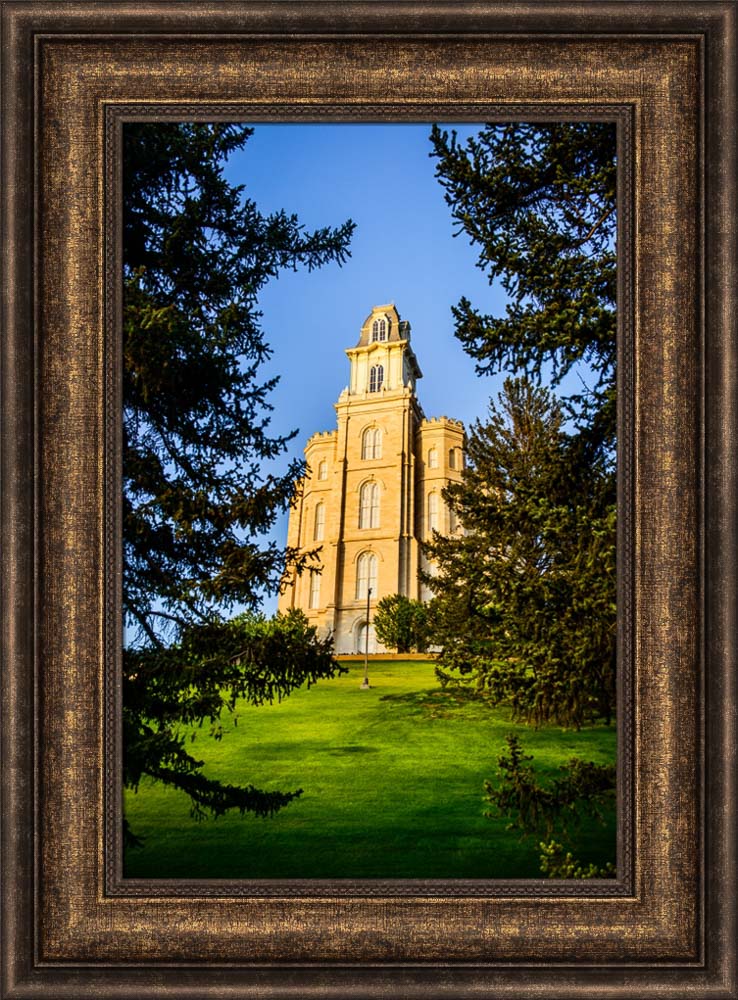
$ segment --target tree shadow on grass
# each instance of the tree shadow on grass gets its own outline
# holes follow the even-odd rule
[[[469,706],[478,707],[486,711],[489,706],[487,699],[475,692],[466,688],[436,688],[402,694],[390,694],[382,696],[379,700],[403,707],[412,713],[434,718],[442,718],[451,716],[460,710]]]

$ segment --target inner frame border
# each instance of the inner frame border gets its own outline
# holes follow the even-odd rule
[[[634,331],[635,105],[587,102],[486,102],[320,103],[252,103],[241,101],[215,103],[105,102],[103,115],[101,221],[103,227],[104,421],[104,534],[105,618],[103,623],[105,658],[102,697],[104,708],[104,894],[109,897],[264,898],[414,897],[485,898],[633,898],[635,821],[634,785],[636,713],[634,675],[634,445]],[[617,128],[617,478],[617,660],[616,703],[617,759],[616,796],[616,878],[610,879],[568,880],[535,878],[525,879],[135,879],[123,877],[122,678],[123,626],[121,608],[123,555],[122,550],[122,131],[126,122],[212,121],[275,124],[423,124],[552,121],[611,121]]]

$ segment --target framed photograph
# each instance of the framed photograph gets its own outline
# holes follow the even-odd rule
[[[736,621],[736,11],[734,3],[305,3],[2,3],[3,405],[2,996],[127,997],[736,997],[735,655]]]
[[[378,879],[424,880],[426,891],[455,891],[459,880],[516,880],[561,875],[561,863],[610,882],[631,835],[627,805],[617,814],[616,609],[616,346],[617,122],[543,119],[531,122],[428,124],[124,122],[122,129],[123,201],[123,390],[123,490],[123,599],[125,644],[120,702],[112,712],[122,722],[124,813],[109,829],[125,831],[123,847],[108,845],[130,890],[132,878],[245,880],[250,894],[279,893],[286,878],[350,880],[375,893]],[[455,191],[458,166],[483,146],[500,156],[507,176],[516,160],[537,173],[539,220],[562,187],[586,187],[537,241],[543,264],[525,268],[544,295],[552,282],[551,242],[566,240],[566,275],[597,270],[598,306],[578,324],[578,358],[535,382],[538,348],[529,374],[480,375],[454,340],[449,302],[477,282],[481,302],[491,295],[470,246],[455,238],[434,159]],[[254,367],[226,366],[231,353],[247,354],[268,337],[279,382],[269,381],[270,419],[253,434],[256,404],[266,400]],[[569,288],[551,301],[569,351],[572,316],[592,282],[563,279]],[[263,217],[257,205],[278,203],[308,219],[340,210],[339,225],[305,233],[291,215]],[[238,144],[221,178],[247,179],[248,195],[213,185],[213,146]],[[278,275],[254,262],[274,259],[275,231],[281,257],[297,268]],[[204,244],[197,218],[205,211],[216,235]],[[207,435],[213,419],[230,430],[228,440]],[[464,180],[455,214],[464,215],[470,191]],[[236,292],[261,283],[258,304]],[[403,312],[384,294],[389,286],[402,295]],[[584,359],[595,327],[602,346]],[[505,779],[489,781],[500,753]],[[552,155],[561,161],[560,176],[550,185]],[[185,229],[198,239],[169,249]],[[530,229],[530,213],[504,225]],[[562,769],[552,785],[541,783],[542,772]],[[357,300],[379,302],[357,317]],[[629,802],[628,778],[621,776],[621,801]],[[182,149],[197,166],[179,167]],[[238,394],[254,402],[239,413]],[[215,196],[230,210],[219,218]],[[201,512],[205,490],[213,513]]]

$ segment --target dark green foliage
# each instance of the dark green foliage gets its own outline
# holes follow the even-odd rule
[[[592,446],[612,448],[615,434],[616,282],[616,191],[615,126],[606,122],[490,124],[462,147],[454,135],[434,127],[431,137],[438,175],[455,221],[479,251],[478,267],[501,284],[511,300],[503,317],[481,313],[464,297],[453,310],[457,337],[477,363],[479,373],[524,372],[536,380],[547,378],[555,387],[571,371],[581,374],[582,362],[590,369],[592,385],[568,397]]]
[[[374,619],[375,632],[378,639],[385,647],[395,649],[398,653],[417,652],[426,652],[428,644],[427,608],[423,602],[398,594],[384,596],[378,603]]]
[[[294,461],[281,476],[264,472],[263,463],[283,453],[289,437],[270,435],[268,397],[277,380],[260,380],[258,370],[271,353],[260,324],[257,293],[284,269],[311,268],[346,259],[353,222],[307,234],[294,216],[281,212],[263,217],[241,188],[227,183],[222,168],[229,154],[244,147],[253,131],[239,124],[127,124],[124,135],[124,513],[124,615],[137,640],[150,643],[193,622],[204,622],[237,604],[255,608],[264,589],[274,591],[295,555],[262,538],[289,503],[304,465]]]
[[[136,789],[143,774],[186,791],[198,816],[204,809],[217,816],[231,808],[268,816],[300,792],[262,792],[247,783],[248,761],[244,761],[244,785],[225,785],[203,774],[202,763],[185,750],[185,730],[208,719],[212,737],[220,738],[219,714],[242,696],[258,703],[282,697],[303,683],[334,676],[339,669],[329,646],[296,615],[271,622],[248,616],[222,620],[236,605],[254,610],[264,593],[276,591],[284,574],[300,570],[303,561],[264,536],[289,504],[305,464],[292,461],[281,475],[269,471],[269,461],[283,454],[290,437],[269,432],[269,395],[277,380],[260,378],[260,368],[272,353],[262,329],[257,296],[266,283],[284,270],[344,262],[354,223],[305,233],[295,216],[280,212],[264,217],[240,187],[228,183],[223,168],[229,154],[244,147],[253,130],[242,125],[144,123],[125,126],[123,176],[124,263],[123,342],[123,611],[130,642],[124,656],[124,783]]]
[[[494,808],[486,814],[490,819],[501,815],[510,819],[508,829],[519,830],[524,838],[529,836],[546,837],[541,843],[541,870],[550,877],[567,878],[584,878],[613,875],[615,870],[609,865],[602,869],[592,865],[585,869],[576,862],[570,853],[564,854],[563,846],[551,837],[555,831],[568,841],[584,816],[591,816],[603,822],[603,809],[613,805],[616,775],[615,767],[601,765],[575,758],[559,768],[560,775],[545,784],[541,784],[531,763],[534,757],[524,753],[520,740],[515,734],[506,738],[509,755],[503,754],[498,758],[499,769],[496,784],[487,780],[484,785],[487,800]]]
[[[524,753],[519,737],[510,734],[506,739],[509,755],[503,754],[498,758],[498,785],[486,780],[484,787],[487,799],[495,810],[490,816],[501,814],[510,818],[509,829],[518,829],[523,836],[544,835],[548,840],[556,830],[569,835],[573,825],[577,826],[584,814],[600,818],[603,804],[611,800],[615,787],[615,767],[573,758],[559,769],[561,774],[546,785],[540,784],[534,769],[530,766],[533,756]]]
[[[184,628],[178,643],[124,651],[123,706],[124,783],[136,790],[144,774],[183,790],[191,797],[193,815],[200,817],[207,811],[216,816],[234,808],[262,815],[272,814],[301,793],[301,789],[289,792],[263,792],[250,785],[225,785],[202,774],[203,762],[188,750],[188,734],[192,728],[208,722],[207,735],[219,740],[223,732],[219,721],[224,710],[232,712],[239,697],[257,705],[282,699],[295,689],[346,671],[333,659],[331,639],[320,640],[302,611],[295,610],[269,619],[248,612],[229,620]]]
[[[615,877],[616,873],[615,865],[611,862],[601,866],[591,863],[585,866],[574,858],[571,852],[565,850],[565,846],[553,839],[547,842],[541,842],[539,846],[540,852],[540,871],[549,878],[564,879],[582,879]]]
[[[603,460],[597,465],[581,448],[581,438],[563,432],[561,411],[549,392],[520,379],[506,381],[498,406],[491,405],[488,422],[474,424],[468,433],[466,466],[461,482],[448,485],[443,495],[465,530],[448,538],[436,534],[425,553],[437,563],[437,574],[427,579],[436,594],[429,616],[432,643],[440,645],[438,674],[443,681],[469,684],[496,704],[510,704],[515,717],[537,725],[550,721],[577,728],[601,716],[610,721],[615,699],[615,486]]]
[[[474,683],[497,703],[510,703],[517,717],[538,724],[549,720],[577,727],[601,715],[609,720],[614,707],[615,661],[615,534],[616,184],[615,129],[610,123],[490,124],[462,146],[453,134],[434,127],[431,137],[437,172],[459,233],[465,233],[479,252],[478,267],[510,297],[504,315],[488,315],[463,298],[453,310],[456,336],[475,360],[479,374],[510,373],[499,407],[491,406],[489,421],[476,423],[469,436],[469,466],[460,485],[448,488],[446,499],[465,527],[466,537],[434,540],[427,553],[437,560],[440,576],[430,582],[438,596],[433,612],[434,641],[442,644],[441,673]],[[544,379],[559,393],[558,399],[535,389]]]

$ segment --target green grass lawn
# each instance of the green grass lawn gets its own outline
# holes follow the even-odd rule
[[[440,689],[431,662],[370,662],[370,691],[361,691],[362,663],[351,663],[349,674],[296,692],[279,705],[257,707],[239,704],[236,718],[224,715],[224,738],[218,743],[207,737],[207,726],[198,732],[191,751],[207,761],[206,772],[224,782],[250,784],[263,789],[303,790],[303,795],[270,819],[232,814],[199,822],[191,818],[188,797],[151,782],[143,782],[137,794],[125,792],[125,812],[134,832],[145,839],[144,846],[126,853],[126,877],[249,878],[499,878],[540,877],[537,845],[507,830],[505,821],[484,818],[483,781],[495,776],[506,733],[518,732],[542,774],[551,774],[574,755],[603,764],[616,760],[616,729],[602,726],[576,732],[551,727],[538,730],[509,722],[509,711],[494,710],[457,692]],[[615,820],[610,815],[605,827],[587,821],[578,833],[575,856],[585,862],[615,861]]]

